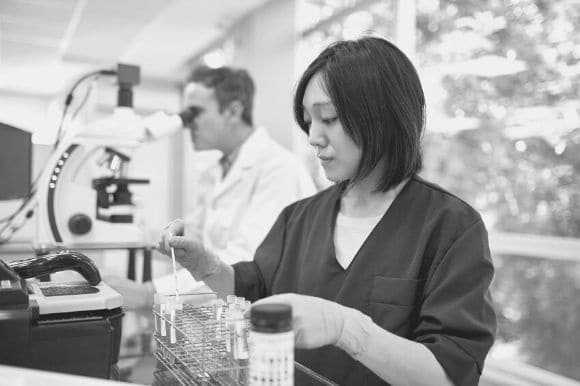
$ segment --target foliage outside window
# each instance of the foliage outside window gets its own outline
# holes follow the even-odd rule
[[[481,212],[490,232],[512,232],[580,238],[580,61],[580,13],[580,3],[561,0],[548,1],[532,0],[511,1],[442,0],[419,3],[417,14],[418,41],[416,58],[423,76],[433,76],[427,83],[435,85],[430,96],[436,110],[428,116],[429,127],[425,139],[426,175],[465,199]],[[492,288],[500,321],[496,355],[505,355],[506,349],[515,354],[519,360],[580,380],[580,370],[577,365],[580,349],[576,338],[580,327],[580,264],[513,256],[494,256],[496,275]]]
[[[427,96],[427,131],[424,139],[425,159],[424,175],[467,201],[481,213],[490,232],[510,232],[580,238],[580,28],[580,2],[564,0],[416,0],[417,38],[415,59]],[[495,255],[496,275],[492,289],[500,323],[498,340],[492,355],[514,358],[559,374],[580,380],[578,332],[580,328],[580,262],[565,262],[549,259]],[[379,5],[372,2],[364,9],[357,9],[359,28],[346,28],[345,19],[336,20],[304,38],[302,52],[315,52],[331,41],[371,31],[393,39],[395,1],[386,1]],[[345,5],[344,1],[313,1],[305,1],[312,7],[320,6],[320,18],[333,14],[328,7],[340,12]],[[308,62],[314,55],[305,55]]]

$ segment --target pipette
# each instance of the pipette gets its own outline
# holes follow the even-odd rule
[[[175,251],[173,247],[171,247],[171,253],[173,269],[173,273],[175,288],[175,298],[176,304],[179,304],[179,296],[178,281],[177,277],[176,264]]]

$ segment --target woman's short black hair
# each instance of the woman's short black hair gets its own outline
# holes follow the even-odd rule
[[[418,75],[412,63],[401,50],[387,40],[376,37],[364,37],[356,40],[341,41],[333,43],[323,50],[304,72],[298,83],[294,99],[294,117],[301,129],[307,133],[309,129],[304,121],[303,100],[306,88],[311,78],[317,73],[321,74],[324,88],[336,109],[338,117],[345,131],[361,149],[362,157],[356,176],[349,182],[355,182],[365,177],[381,162],[385,162],[385,172],[379,182],[377,190],[386,191],[420,171],[422,164],[421,141],[425,123],[425,98]]]
[[[187,79],[187,83],[193,82],[202,84],[206,87],[211,88],[214,90],[220,111],[221,113],[232,101],[238,101],[243,105],[242,119],[245,123],[251,126],[253,125],[253,119],[252,114],[255,89],[254,81],[247,71],[243,69],[224,66],[217,68],[212,68],[202,65],[193,70]]]

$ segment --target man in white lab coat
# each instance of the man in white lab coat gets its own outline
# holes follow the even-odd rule
[[[273,140],[264,128],[255,128],[252,115],[254,91],[254,82],[245,70],[226,67],[214,69],[199,66],[190,76],[184,92],[184,104],[195,112],[195,116],[187,125],[196,151],[217,150],[221,152],[221,157],[197,171],[194,182],[193,212],[186,216],[187,234],[202,241],[204,247],[213,252],[229,263],[252,259],[255,251],[283,208],[293,202],[313,194],[315,190],[313,182],[305,167],[298,158]],[[173,274],[153,279],[153,283],[144,284],[110,279],[108,283],[124,295],[126,308],[149,307],[154,291],[166,294],[173,294],[175,290]],[[178,289],[181,294],[208,290],[202,283],[196,282],[186,270],[182,269],[178,271]]]

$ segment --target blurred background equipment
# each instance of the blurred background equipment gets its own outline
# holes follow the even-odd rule
[[[122,297],[101,281],[99,272],[91,259],[77,251],[63,251],[50,255],[6,263],[0,259],[0,340],[2,344],[0,359],[1,364],[103,378],[118,378],[116,365],[118,358],[121,335]],[[73,270],[81,274],[85,280],[70,282],[43,282],[26,280],[65,270]]]
[[[30,193],[32,166],[32,146],[30,133],[13,126],[0,122],[0,200],[24,199]]]
[[[5,200],[21,200],[20,205],[10,214],[0,218],[0,245],[8,240],[15,231],[20,228],[27,219],[32,215],[32,211],[24,212],[27,208],[34,193],[32,186],[32,149],[31,134],[28,132],[4,123],[0,123],[0,201]]]

